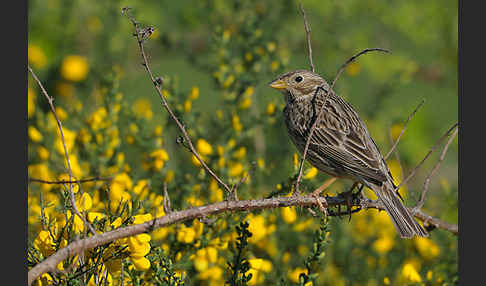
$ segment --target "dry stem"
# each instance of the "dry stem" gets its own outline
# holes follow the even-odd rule
[[[228,193],[232,192],[231,188],[225,183],[211,170],[200,156],[197,151],[194,147],[192,142],[189,136],[186,131],[185,125],[181,123],[177,117],[173,112],[170,107],[165,97],[163,96],[161,88],[163,81],[162,79],[154,77],[154,76],[149,66],[149,63],[145,52],[143,43],[154,28],[149,27],[148,29],[141,29],[138,23],[133,16],[129,15],[129,8],[123,8],[122,12],[126,14],[134,26],[135,30],[135,34],[141,54],[143,61],[143,65],[148,73],[155,88],[161,100],[164,107],[167,111],[182,133],[184,139],[188,144],[189,149],[191,152],[201,164],[208,174],[209,173]]]
[[[73,177],[68,153],[65,141],[61,122],[58,117],[53,103],[53,98],[49,96],[47,92],[41,82],[33,71],[29,65],[28,69],[32,76],[40,87],[42,92],[47,99],[58,126],[60,133],[62,143],[66,160],[69,177],[69,191],[72,207],[75,213],[83,222],[90,230],[94,235],[96,232],[89,222],[82,216],[78,209],[76,205],[74,193],[73,188],[73,183],[71,182]]]

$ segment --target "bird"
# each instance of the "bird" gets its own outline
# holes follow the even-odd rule
[[[411,238],[415,236],[427,237],[428,233],[423,229],[403,203],[394,183],[393,177],[385,160],[363,121],[355,110],[352,105],[336,94],[325,80],[317,73],[307,70],[300,69],[281,74],[268,85],[284,94],[286,104],[283,110],[284,121],[290,138],[301,154],[303,154],[313,121],[318,120],[311,137],[306,155],[306,160],[320,171],[336,178],[351,179],[355,184],[359,183],[371,189],[382,203],[400,237],[405,238]],[[319,111],[324,103],[323,112]]]

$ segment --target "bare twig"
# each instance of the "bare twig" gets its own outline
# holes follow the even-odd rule
[[[162,102],[162,104],[182,133],[182,135],[190,150],[206,171],[208,173],[227,191],[231,194],[231,188],[218,177],[207,165],[198,153],[193,144],[187,132],[185,127],[173,112],[170,107],[165,97],[163,96],[161,88],[163,81],[160,77],[155,77],[150,69],[148,60],[145,52],[143,43],[151,33],[154,29],[152,27],[141,29],[138,22],[135,19],[129,12],[129,8],[123,8],[122,11],[129,19],[132,23],[135,29],[135,33],[134,36],[136,37],[143,61],[143,65],[145,68]]]
[[[444,147],[440,157],[438,161],[429,174],[426,179],[424,183],[424,186],[421,195],[420,199],[415,208],[415,210],[420,209],[423,207],[425,200],[426,195],[428,190],[431,178],[439,168],[441,163],[444,159],[450,145],[456,136],[458,132],[458,128],[456,128],[451,136],[448,140]]]
[[[422,99],[421,103],[420,103],[408,117],[399,135],[395,141],[393,145],[389,151],[384,158],[386,161],[388,158],[395,149],[399,142],[400,141],[401,137],[405,131],[411,118],[415,115],[419,108],[425,103],[425,99]]]
[[[91,178],[76,180],[71,180],[73,181],[66,180],[52,181],[44,180],[36,178],[29,178],[29,182],[35,182],[45,184],[76,184],[89,182],[98,181],[110,181],[114,178],[110,177],[93,177],[95,178]]]
[[[350,58],[341,66],[331,85],[331,90],[332,90],[339,77],[344,70],[346,66],[355,60],[360,56],[366,53],[373,51],[378,51],[387,53],[391,53],[390,51],[382,48],[367,48],[363,50]]]
[[[306,33],[306,36],[308,51],[310,66],[312,72],[315,72],[315,68],[313,62],[312,52],[312,48],[310,34],[310,28],[307,21],[306,14],[303,7],[302,3],[300,3],[299,6],[301,12],[304,20],[304,24]]]
[[[444,139],[448,137],[451,133],[458,125],[458,123],[455,123],[452,127],[448,129],[448,130],[437,142],[429,151],[423,159],[412,171],[408,176],[408,177],[404,179],[396,189],[396,190],[400,189],[400,187],[404,185],[414,176],[416,172],[423,164],[426,160],[432,153],[441,143]]]
[[[254,200],[225,201],[179,211],[174,211],[169,214],[141,224],[127,226],[79,240],[73,242],[58,251],[31,269],[28,273],[28,279],[29,285],[38,277],[44,273],[50,271],[54,271],[60,262],[80,252],[123,238],[143,233],[155,229],[173,224],[207,217],[211,215],[215,215],[226,212],[259,210],[293,206],[309,207],[318,205],[315,197],[310,195],[306,196],[283,197]],[[457,235],[457,225],[449,224],[418,211],[414,214],[418,219],[425,220],[430,224],[453,233]],[[384,208],[381,202],[361,197],[361,199],[353,201],[353,205],[362,209],[374,208],[375,209],[383,210]],[[325,198],[320,196],[319,200],[322,202],[327,201],[328,205],[333,206],[346,204],[346,198],[339,196]]]
[[[325,96],[321,107],[310,129],[309,134],[307,138],[303,153],[302,154],[302,158],[300,163],[298,176],[295,185],[294,195],[298,195],[300,193],[299,189],[299,185],[301,180],[303,171],[303,167],[306,157],[312,136],[315,129],[318,123],[319,122],[325,106],[329,93],[333,92],[332,89],[328,90],[326,90],[322,87],[320,86],[316,89],[314,97],[318,94],[319,90],[323,90],[325,92]]]
[[[47,99],[51,110],[56,120],[58,126],[66,160],[69,177],[69,181],[72,181],[73,176],[68,153],[65,141],[61,122],[58,117],[53,103],[53,98],[49,96],[47,92],[41,82],[29,65],[28,69],[32,76],[39,86],[42,92]],[[73,189],[73,185],[71,182],[69,185],[69,191],[72,207],[75,213],[83,222],[90,230],[94,235],[96,232],[89,222],[82,216],[78,209],[76,205],[74,193]]]

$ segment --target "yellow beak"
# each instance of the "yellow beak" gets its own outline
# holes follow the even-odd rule
[[[285,89],[289,86],[282,80],[277,80],[275,81],[271,83],[270,82],[270,87],[277,89],[278,90]]]

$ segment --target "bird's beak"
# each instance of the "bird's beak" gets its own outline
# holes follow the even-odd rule
[[[269,85],[269,86],[278,90],[286,89],[289,86],[282,80],[276,80],[272,82]]]

